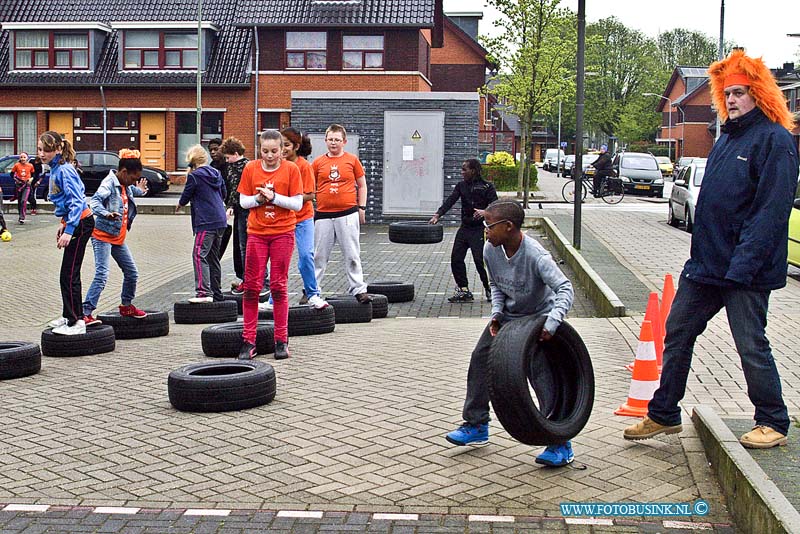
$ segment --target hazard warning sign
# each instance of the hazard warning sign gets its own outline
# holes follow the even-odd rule
[[[421,135],[418,130],[415,130],[411,137],[412,140],[420,140],[422,136]]]

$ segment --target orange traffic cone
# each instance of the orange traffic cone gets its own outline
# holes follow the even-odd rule
[[[646,416],[649,402],[660,383],[657,365],[652,325],[650,321],[644,320],[641,327],[639,342],[636,353],[632,378],[627,401],[614,411],[615,415],[642,417]]]
[[[648,304],[646,310],[644,321],[649,321],[651,324],[657,362],[657,367],[660,372],[662,366],[663,350],[664,344],[662,324],[660,316],[658,293],[652,291],[649,296]],[[633,363],[626,365],[626,368],[633,373]]]
[[[663,326],[661,334],[666,335],[666,323],[675,295],[675,291],[672,274],[666,274],[665,276],[661,302],[660,313]]]

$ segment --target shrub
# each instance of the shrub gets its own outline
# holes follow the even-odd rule
[[[517,184],[519,169],[519,164],[511,166],[492,164],[483,165],[483,176],[486,180],[494,183],[496,190],[501,191],[517,191]],[[530,175],[530,181],[531,190],[535,190],[538,179],[537,168],[532,164]]]
[[[507,167],[512,167],[516,165],[515,159],[510,153],[503,151],[493,153],[489,154],[486,159],[486,165],[495,165]]]

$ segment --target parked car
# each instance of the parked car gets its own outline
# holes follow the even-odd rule
[[[582,165],[583,173],[590,177],[593,176],[596,170],[591,164],[599,158],[599,154],[584,154],[582,157]],[[574,162],[572,171],[574,172]]]
[[[84,183],[86,195],[91,195],[95,193],[101,182],[108,174],[110,170],[118,169],[119,159],[118,154],[108,151],[80,151],[75,154],[79,164],[79,172]],[[147,179],[149,190],[147,196],[154,196],[169,189],[169,182],[167,174],[164,170],[148,166],[144,166],[141,176]]]
[[[566,176],[571,176],[573,167],[575,163],[575,155],[566,155],[564,159],[560,163],[560,170],[563,176],[568,177]]]
[[[565,157],[564,151],[560,149],[546,149],[545,156],[543,162],[543,170],[553,172],[556,170],[559,159],[563,160]]]
[[[11,169],[17,162],[20,156],[16,155],[10,155],[0,158],[0,187],[2,190],[3,198],[7,200],[13,196],[15,190],[13,178],[11,176]],[[45,199],[47,194],[49,181],[49,167],[44,166],[43,176],[36,190],[36,198]]]
[[[674,168],[673,164],[669,158],[665,156],[657,156],[656,159],[658,163],[659,169],[661,170],[662,176],[666,177],[669,176],[673,176]]]
[[[788,263],[800,268],[800,183],[798,185],[796,196],[790,216],[789,225],[788,256]]]
[[[622,183],[626,193],[642,193],[652,196],[660,197],[663,192],[664,180],[655,157],[650,153],[623,152],[615,155],[612,162],[615,173]]]
[[[674,182],[668,205],[668,225],[679,227],[681,220],[685,222],[686,231],[691,233],[693,229],[693,222],[695,218],[695,209],[705,170],[705,160],[694,162],[680,170]]]

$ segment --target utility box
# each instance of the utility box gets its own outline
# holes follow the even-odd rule
[[[313,155],[324,154],[324,131],[331,124],[336,123],[346,127],[348,134],[347,151],[356,154],[364,166],[368,188],[367,219],[368,223],[384,223],[405,219],[428,219],[462,179],[460,171],[464,160],[478,157],[479,96],[475,93],[417,92],[320,92],[292,91],[292,124],[312,137]],[[443,222],[457,225],[460,221],[460,206],[456,205],[448,213]],[[350,143],[357,136],[357,147]]]

